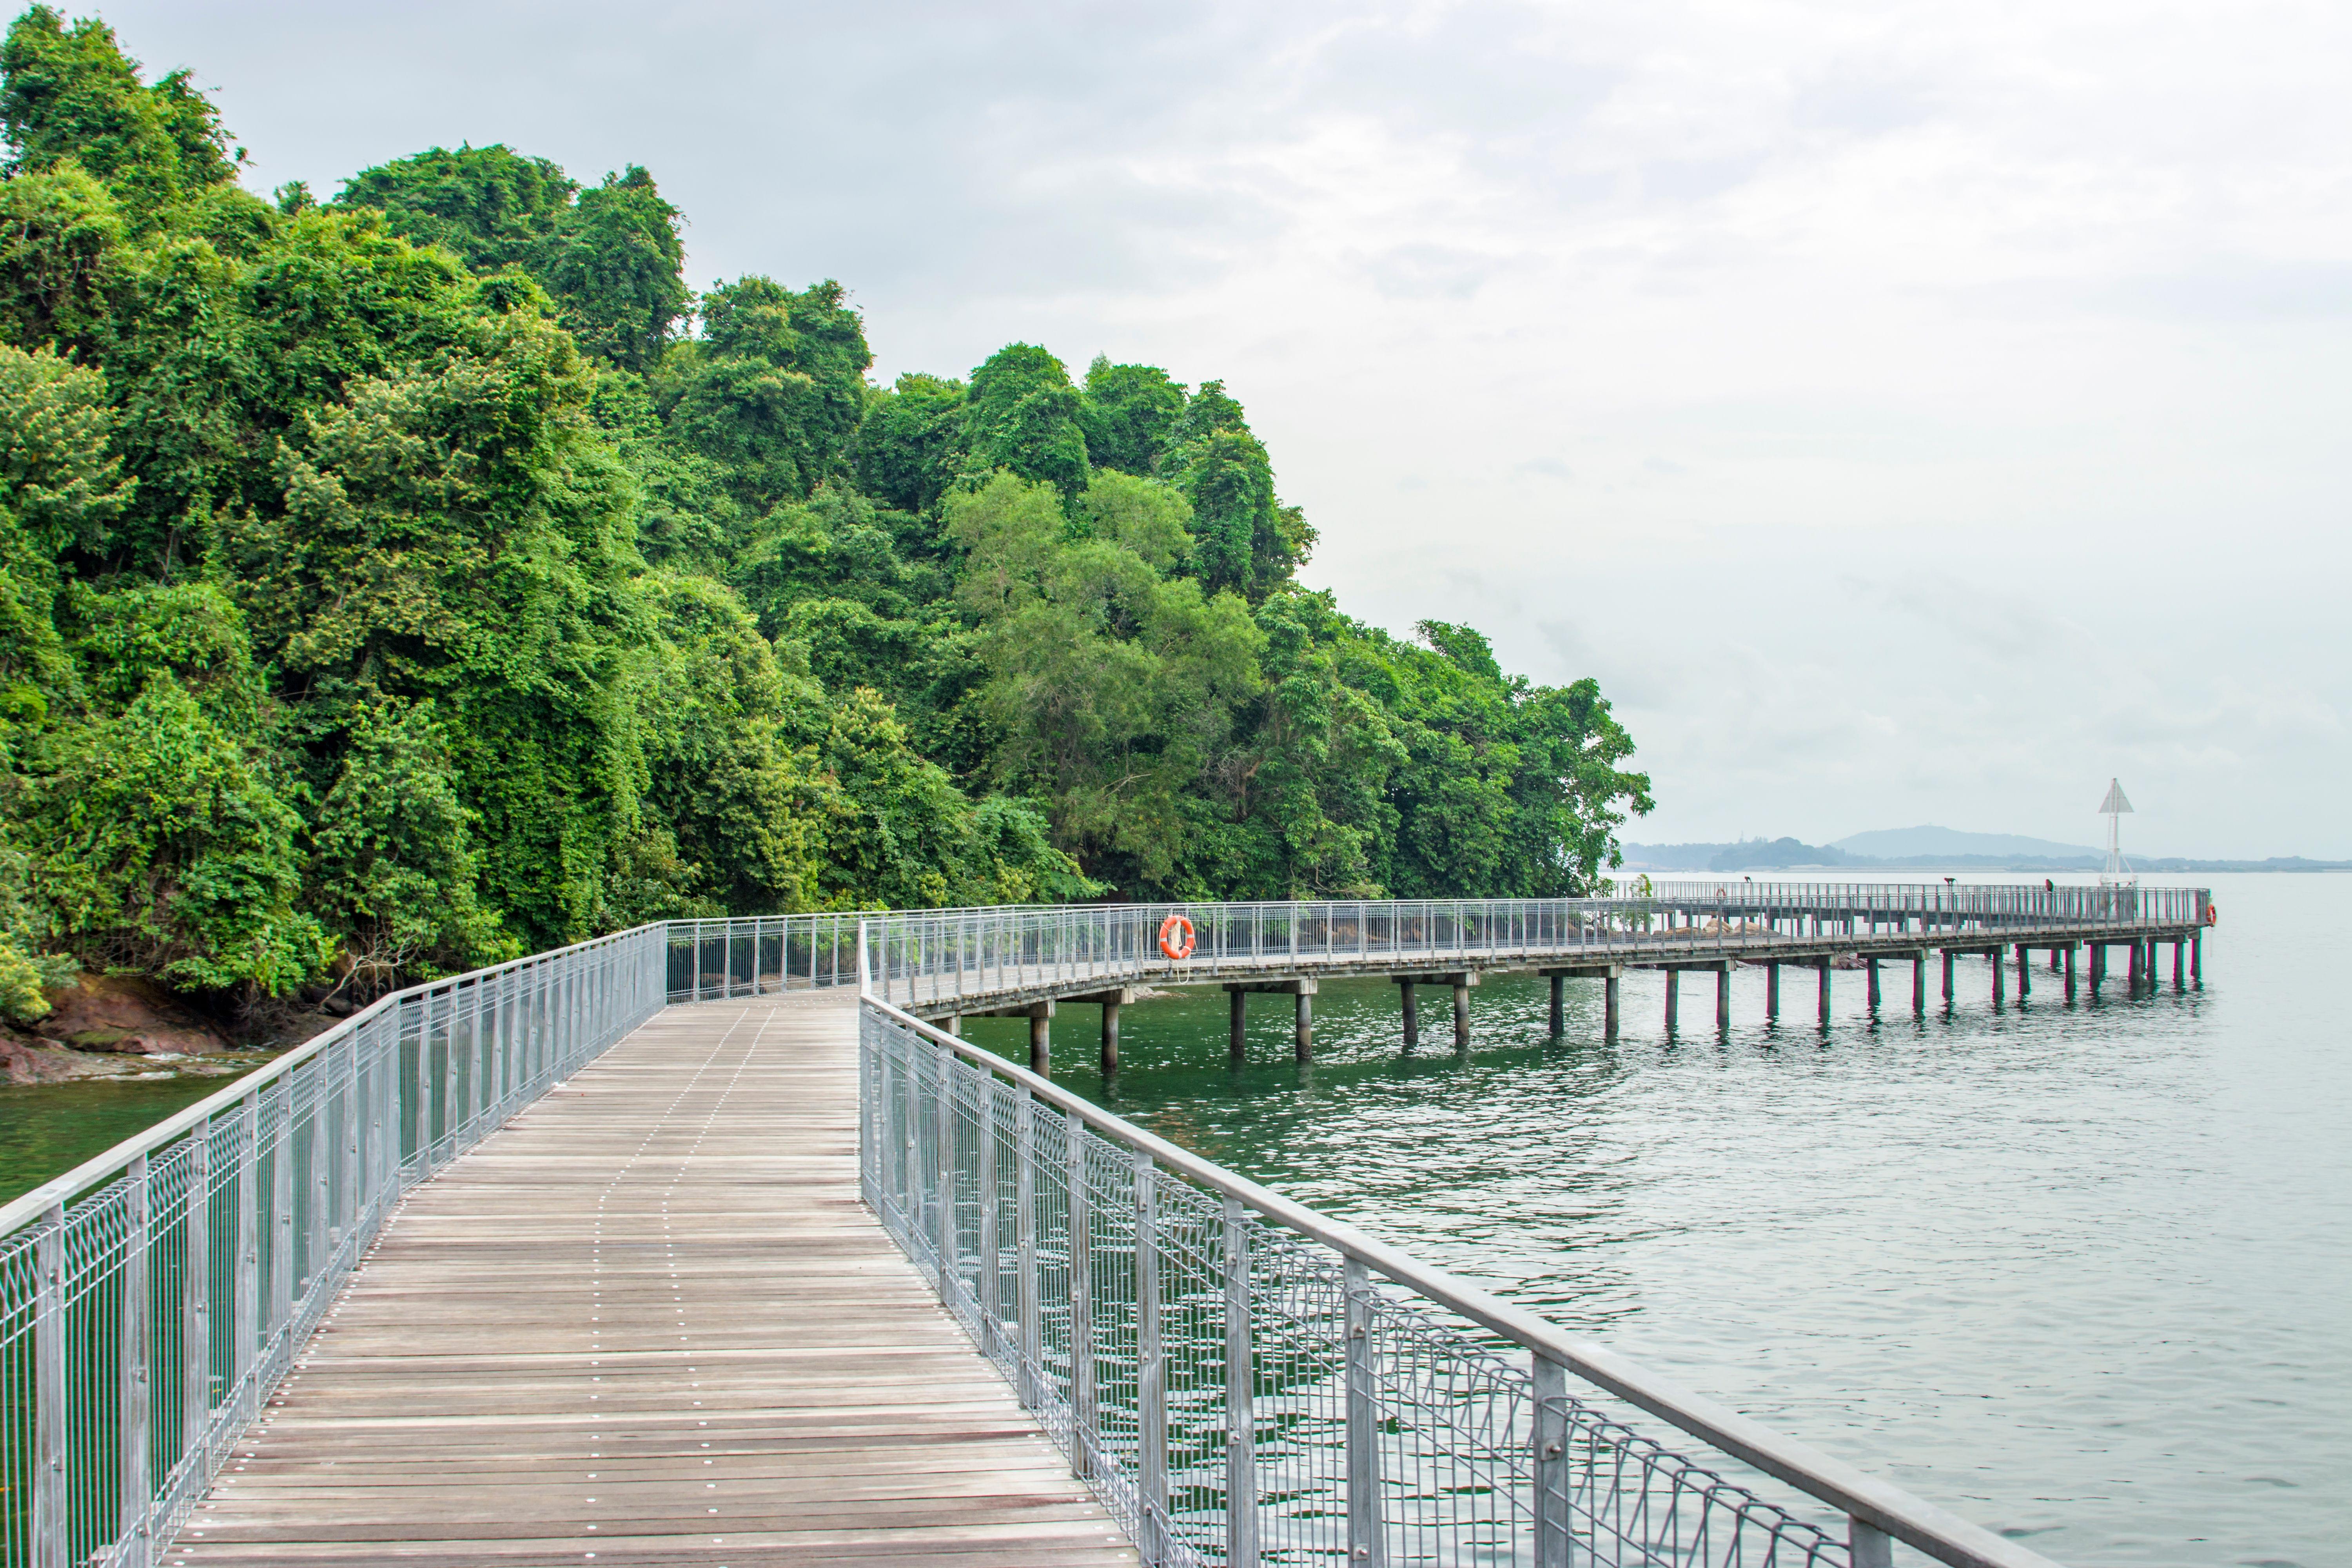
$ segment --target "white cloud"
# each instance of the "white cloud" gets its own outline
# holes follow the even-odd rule
[[[365,8],[138,0],[105,11],[151,67],[194,66],[258,160],[258,183],[341,175],[434,142],[509,140],[587,176],[640,161],[690,214],[694,276],[840,277],[867,310],[881,370],[963,370],[1011,338],[1152,361],[1242,396],[1324,540],[1310,576],[1391,627],[1428,616],[1473,620],[1539,679],[1598,673],[1633,728],[1663,805],[1644,837],[1794,832],[1815,839],[1920,820],[2080,839],[2107,774],[2124,774],[2147,841],[2184,852],[2352,854],[2332,787],[2352,761],[2341,591],[2352,416],[2352,12],[2296,5],[1708,4],[891,7],[471,4]]]

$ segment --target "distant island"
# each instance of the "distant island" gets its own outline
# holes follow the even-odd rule
[[[2039,872],[2096,870],[2105,864],[2103,850],[2014,835],[1970,832],[1925,826],[1855,834],[1826,845],[1811,845],[1792,837],[1673,844],[1623,844],[1623,868],[1649,872],[1791,870],[1815,868],[1981,870]],[[2131,857],[2135,869],[2153,872],[2326,871],[2352,869],[2352,861],[2324,861],[2297,857],[2275,857],[2263,859],[2197,859]]]

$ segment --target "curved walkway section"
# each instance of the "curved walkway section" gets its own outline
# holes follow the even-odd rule
[[[1134,1564],[1138,1556],[858,1200],[856,999],[837,992],[668,1008],[408,1199],[167,1555],[170,1564],[358,1563],[827,1564]]]

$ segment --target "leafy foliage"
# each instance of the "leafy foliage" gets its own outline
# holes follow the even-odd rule
[[[681,216],[635,165],[589,185],[509,147],[436,149],[354,174],[325,205],[295,185],[266,203],[236,183],[242,156],[183,72],[147,84],[105,26],[34,6],[0,42],[0,118],[12,154],[0,185],[0,1013],[34,1016],[63,967],[110,963],[247,999],[315,984],[370,991],[633,921],[672,915],[1096,897],[1549,893],[1589,886],[1648,786],[1593,684],[1542,689],[1505,674],[1477,632],[1430,622],[1409,642],[1357,623],[1295,580],[1316,534],[1277,494],[1271,456],[1224,385],[1097,357],[1080,385],[1045,347],[1011,343],[960,380],[913,374],[876,388],[863,320],[840,285],[742,277],[695,298],[682,280]]]

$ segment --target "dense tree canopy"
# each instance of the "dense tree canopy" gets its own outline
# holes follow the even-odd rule
[[[660,915],[1087,898],[1564,893],[1591,886],[1648,786],[1594,684],[1543,689],[1506,674],[1475,630],[1430,621],[1407,640],[1357,623],[1295,579],[1316,533],[1277,494],[1271,456],[1224,385],[1097,357],[1080,384],[1045,347],[1013,342],[959,379],[911,374],[877,387],[861,317],[840,285],[744,277],[694,296],[683,282],[679,215],[635,166],[587,184],[509,147],[436,149],[354,174],[327,204],[293,186],[265,202],[236,183],[243,154],[181,72],[147,83],[105,26],[33,7],[0,47],[0,1010],[25,1015],[74,963],[125,966],[191,990],[245,996],[381,986]]]

